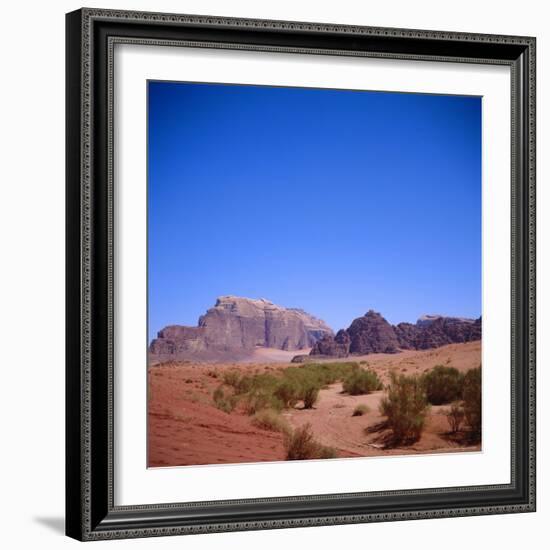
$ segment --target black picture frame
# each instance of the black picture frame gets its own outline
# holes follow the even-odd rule
[[[535,246],[535,38],[277,21],[88,9],[82,9],[66,15],[66,230],[66,534],[80,540],[91,540],[386,521],[535,511]],[[160,504],[154,503],[121,507],[114,506],[113,491],[113,320],[113,235],[112,110],[113,44],[125,42],[180,45],[201,43],[202,47],[281,51],[321,55],[386,57],[396,59],[508,65],[511,69],[512,235],[512,331],[511,484],[500,485],[255,499],[217,502]]]

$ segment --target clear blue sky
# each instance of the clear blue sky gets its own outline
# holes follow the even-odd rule
[[[481,313],[481,97],[164,82],[148,83],[148,155],[149,337],[168,324],[196,325],[198,317],[213,305],[217,296],[230,294],[255,298],[264,297],[282,306],[302,308],[326,321],[335,331],[372,308],[380,312],[391,322],[414,321],[423,313],[478,317]]]

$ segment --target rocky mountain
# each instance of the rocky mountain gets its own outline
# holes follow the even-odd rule
[[[453,343],[462,343],[481,339],[481,317],[475,320],[471,319],[438,316],[434,317],[429,323],[423,322],[417,322],[416,325],[405,323],[401,323],[394,327],[399,343],[401,349],[430,349]]]
[[[360,354],[379,353],[396,353],[399,348],[399,341],[391,324],[379,313],[370,310],[362,317],[355,319],[347,330],[350,337],[350,353]]]
[[[408,323],[400,323],[396,326],[392,325],[378,313],[370,310],[365,315],[354,320],[348,329],[341,329],[334,338],[326,334],[312,349],[310,354],[337,357],[345,357],[351,354],[362,355],[372,353],[395,353],[405,349],[421,350],[434,348],[453,343],[460,343],[481,340],[481,317],[475,320],[466,318],[448,317],[437,315],[423,315],[416,324]]]
[[[284,308],[264,299],[254,299],[232,296],[223,296],[218,298],[215,305],[199,318],[198,326],[192,327],[177,325],[168,326],[159,331],[156,339],[151,342],[149,350],[152,356],[158,359],[216,359],[226,356],[235,359],[245,356],[258,347],[273,348],[283,350],[299,350],[311,347],[326,336],[332,337],[333,333],[329,326],[321,320],[300,309]]]

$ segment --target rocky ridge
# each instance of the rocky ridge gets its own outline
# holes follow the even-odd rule
[[[310,355],[319,356],[346,357],[351,354],[362,355],[373,353],[396,353],[402,350],[414,349],[419,350],[431,349],[454,343],[463,343],[481,339],[481,318],[475,319],[448,317],[437,315],[423,315],[416,324],[408,323],[401,323],[392,326],[380,313],[370,310],[365,315],[354,320],[348,328],[340,330],[335,337],[327,335],[317,342],[311,350]]]

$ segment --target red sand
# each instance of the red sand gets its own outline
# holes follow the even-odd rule
[[[212,395],[221,382],[221,374],[224,370],[237,368],[248,373],[285,368],[290,364],[236,364],[173,363],[149,367],[148,462],[153,467],[285,460],[283,435],[253,426],[251,418],[242,412],[225,413],[214,406]],[[379,414],[377,406],[384,392],[375,392],[369,395],[353,396],[341,393],[341,384],[335,384],[321,391],[315,409],[305,410],[298,408],[281,413],[294,428],[310,422],[316,438],[322,443],[336,448],[339,457],[350,457],[480,450],[480,445],[469,446],[449,436],[447,418],[441,414],[446,407],[432,407],[421,439],[410,447],[386,448],[389,431],[380,426],[383,419]],[[394,355],[381,354],[349,359],[355,361],[367,361],[369,367],[376,371],[385,383],[392,369],[406,373],[420,373],[431,368],[436,364],[446,364],[464,370],[478,366],[481,361],[481,343],[475,342],[466,344],[455,344],[428,351],[409,351]],[[353,409],[362,402],[371,409],[364,416],[352,417]]]

